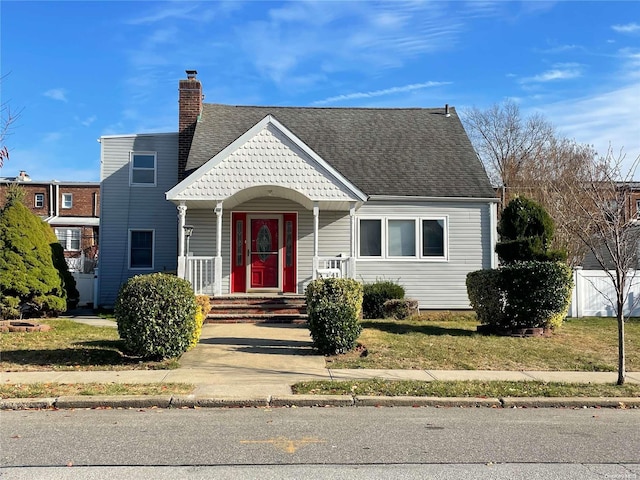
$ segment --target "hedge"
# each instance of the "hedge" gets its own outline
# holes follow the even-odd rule
[[[362,284],[352,279],[330,279],[318,279],[311,282],[305,290],[308,318],[307,325],[310,331],[314,348],[321,353],[330,355],[345,352],[353,349],[362,329],[359,320],[362,310],[363,288]]]
[[[566,316],[570,303],[573,281],[570,267],[560,262],[551,262],[532,261],[513,263],[494,270],[484,270],[472,272],[467,275],[467,290],[470,302],[481,324],[491,325],[504,329],[529,328],[541,327],[554,329],[559,327]]]

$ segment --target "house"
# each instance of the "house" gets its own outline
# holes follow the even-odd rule
[[[496,199],[485,172],[472,147],[454,108],[334,108],[235,106],[203,103],[202,85],[194,71],[187,71],[187,78],[179,81],[179,128],[174,133],[101,136],[102,164],[101,172],[102,224],[100,267],[100,305],[113,306],[120,285],[133,275],[161,271],[174,272],[189,279],[197,292],[217,296],[263,294],[302,294],[307,283],[319,276],[350,277],[369,283],[381,279],[398,281],[423,309],[469,309],[465,283],[467,272],[495,266]]]
[[[7,190],[11,184],[19,184],[25,193],[24,204],[35,214],[39,216],[53,227],[56,235],[64,248],[64,253],[71,271],[87,271],[93,268],[98,249],[100,218],[100,198],[99,194],[100,186],[99,182],[78,182],[53,180],[47,181],[34,181],[25,171],[21,171],[17,177],[0,178],[0,209],[4,204]]]

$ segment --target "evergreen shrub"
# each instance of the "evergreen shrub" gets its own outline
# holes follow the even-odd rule
[[[305,290],[308,318],[307,324],[313,341],[313,345],[320,353],[329,355],[341,353],[351,350],[356,346],[356,341],[362,330],[359,320],[362,311],[363,287],[361,283],[351,279],[343,279],[330,278],[313,280]]]
[[[400,285],[392,281],[384,280],[369,284],[364,284],[363,293],[363,317],[369,319],[375,319],[384,318],[384,303],[389,300],[396,299],[402,299],[405,295],[405,289]]]
[[[525,197],[519,196],[510,201],[503,211],[498,227],[498,232],[500,236],[500,241],[496,246],[496,251],[502,264],[507,264],[522,261],[536,260],[541,261],[565,261],[567,257],[566,252],[550,249],[555,229],[553,220],[546,210],[538,203]]]
[[[383,306],[384,318],[392,318],[398,320],[406,319],[419,313],[418,302],[416,299],[403,298],[401,299],[392,299],[385,302]]]
[[[53,262],[50,241],[51,228],[16,198],[9,198],[7,203],[0,213],[0,316],[7,318],[18,318],[25,315],[36,316],[45,316],[56,315],[66,310],[66,296],[60,275]]]
[[[152,359],[162,359],[178,357],[188,349],[193,340],[196,328],[196,316],[197,306],[194,293],[189,282],[176,276],[162,273],[135,276],[128,280],[119,291],[114,310],[119,334],[123,341],[127,352],[135,356]]]
[[[196,302],[197,306],[195,318],[195,327],[193,335],[188,350],[190,350],[196,347],[198,343],[201,336],[203,324],[211,308],[210,300],[209,296],[205,295],[196,295]]]
[[[501,273],[501,287],[506,299],[505,308],[505,319],[509,328],[532,328],[541,327],[554,329],[560,327],[567,313],[570,303],[573,286],[572,270],[565,264],[558,262],[529,261],[507,265],[500,269]]]
[[[570,267],[560,262],[529,261],[510,264],[494,270],[483,270],[472,272],[467,275],[467,289],[470,302],[481,324],[494,326],[502,330],[539,327],[554,329],[560,327],[569,310],[573,281]]]

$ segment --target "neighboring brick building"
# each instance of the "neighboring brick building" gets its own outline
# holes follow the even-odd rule
[[[100,209],[99,205],[100,183],[96,182],[42,181],[33,180],[23,171],[16,177],[0,178],[0,207],[4,206],[7,188],[12,184],[18,184],[25,190],[24,204],[35,214],[39,216],[53,227],[60,242],[65,249],[65,255],[69,258],[77,258],[84,257],[91,260],[96,257],[98,248],[99,223]]]

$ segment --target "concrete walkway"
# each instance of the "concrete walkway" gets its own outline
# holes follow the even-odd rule
[[[180,368],[173,370],[79,371],[1,372],[0,380],[4,384],[49,382],[68,383],[188,383],[196,385],[194,396],[200,398],[287,396],[291,394],[291,385],[299,381],[314,380],[348,380],[377,378],[397,380],[419,380],[423,381],[446,380],[536,380],[548,382],[595,383],[615,383],[618,374],[614,372],[501,371],[455,370],[451,371],[431,370],[391,370],[335,369],[327,368],[323,356],[314,355],[308,329],[302,325],[238,324],[205,325],[198,347],[182,355]],[[85,324],[115,326],[115,322],[88,315],[77,315],[69,318]],[[627,383],[640,383],[640,372],[632,372],[627,375]]]

